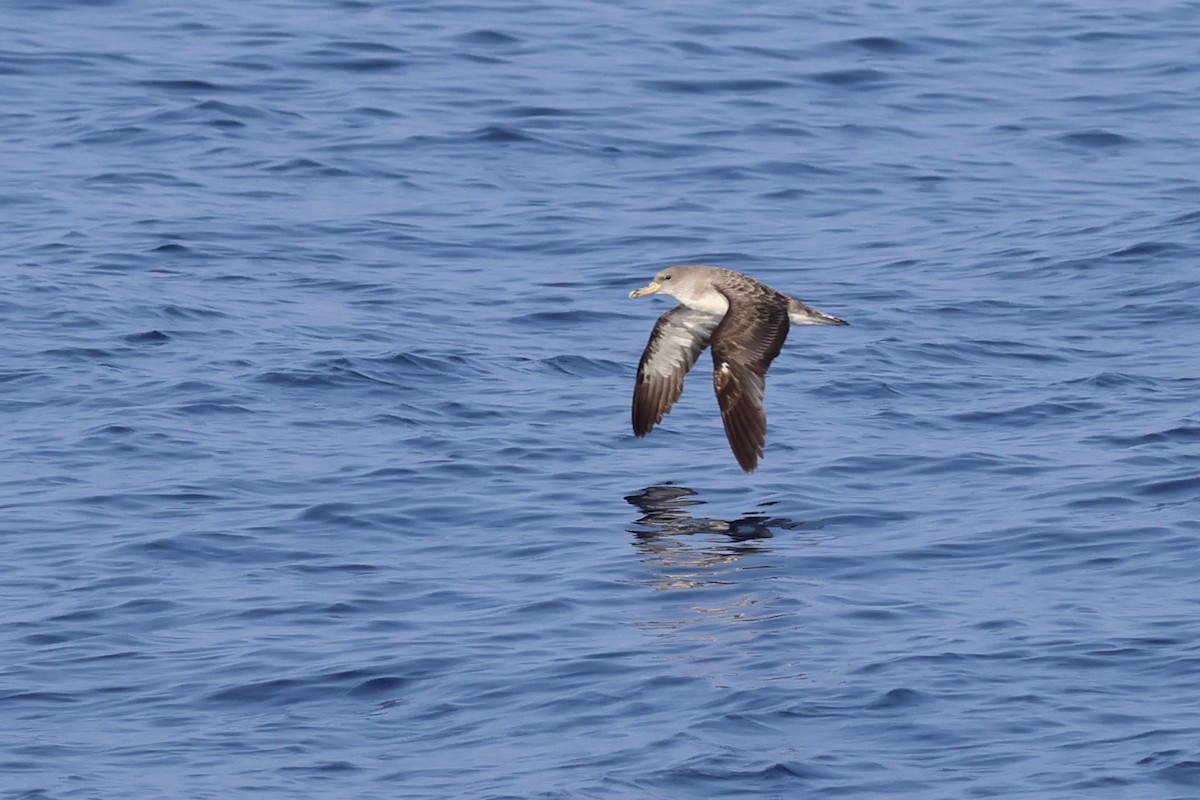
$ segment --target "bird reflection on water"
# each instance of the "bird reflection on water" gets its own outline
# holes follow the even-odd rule
[[[718,577],[722,567],[727,567],[750,555],[768,553],[772,550],[764,543],[774,536],[773,530],[793,530],[802,524],[789,519],[750,514],[730,520],[695,515],[688,509],[705,504],[692,488],[668,484],[648,487],[624,499],[641,511],[642,515],[628,531],[634,535],[634,546],[651,561],[673,571],[687,570],[689,574],[671,574],[655,582],[661,589],[695,588],[707,585],[728,585],[732,580]],[[709,534],[698,539],[689,538],[697,534]]]

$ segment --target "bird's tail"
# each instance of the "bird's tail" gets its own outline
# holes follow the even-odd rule
[[[848,325],[848,322],[810,307],[793,298],[789,298],[788,312],[790,323],[797,325],[833,325],[837,326]]]

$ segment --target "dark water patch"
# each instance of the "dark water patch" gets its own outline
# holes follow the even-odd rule
[[[1200,494],[1200,473],[1193,473],[1180,477],[1147,482],[1138,487],[1137,494],[1154,498],[1177,497],[1181,499],[1193,498]]]
[[[850,397],[893,398],[902,397],[905,393],[884,380],[864,377],[849,377],[851,378],[829,380],[820,387],[820,396],[829,398]]]
[[[841,41],[833,44],[832,48],[886,55],[907,55],[922,52],[922,48],[904,40],[886,36],[866,36]]]
[[[221,85],[198,79],[152,79],[135,81],[133,85],[153,89],[160,89],[165,91],[191,94],[196,93],[221,92],[231,91],[231,87]]]
[[[380,53],[401,55],[408,54],[409,50],[384,42],[363,40],[336,41],[329,45],[330,49],[351,52]]]
[[[483,55],[478,53],[460,53],[456,54],[456,58],[470,63],[488,66],[494,66],[503,65],[509,63],[507,60],[496,56]]]
[[[375,479],[389,482],[393,481],[406,480],[420,476],[421,472],[418,468],[406,467],[379,467],[363,474],[362,477],[368,479]]]
[[[755,168],[761,173],[779,177],[783,176],[806,179],[818,176],[827,177],[836,171],[830,168],[800,160],[792,161],[784,161],[770,160],[759,165]]]
[[[289,569],[297,572],[314,574],[331,573],[342,573],[354,575],[370,575],[378,572],[380,567],[369,564],[347,563],[319,563],[315,564],[305,564],[289,565]],[[398,629],[408,627],[405,623],[397,621],[388,624],[389,629]]]
[[[944,345],[940,348],[952,357],[956,356],[964,363],[977,363],[994,360],[1036,363],[1041,364],[1067,363],[1071,360],[1065,355],[1057,351],[1052,351],[1045,346],[1028,342],[1004,340],[974,340],[966,342]]]
[[[460,422],[488,423],[507,418],[509,416],[503,409],[484,407],[476,403],[470,403],[451,401],[440,406],[439,412]]]
[[[923,458],[912,459],[907,469],[920,474],[937,474],[941,473],[966,474],[975,472],[1019,475],[1038,474],[1043,464],[1016,461],[1010,456],[1003,457],[987,453],[975,452],[927,459]]]
[[[609,360],[595,359],[587,357],[574,355],[561,355],[539,360],[536,362],[540,371],[548,371],[576,377],[603,376],[623,375],[627,373],[628,365]]]
[[[788,88],[793,85],[789,82],[775,79],[700,80],[654,79],[642,81],[641,85],[652,91],[674,94],[694,95],[717,94],[744,94],[770,92]]]
[[[920,135],[913,130],[892,125],[865,125],[857,123],[848,123],[838,126],[837,131],[847,136],[860,137],[867,139],[879,139],[903,137],[915,137]],[[864,192],[868,195],[875,194],[878,190],[874,189]]]
[[[339,377],[314,371],[290,370],[271,370],[259,376],[258,380],[267,384],[296,388],[304,388],[315,389],[336,387],[343,384]]]
[[[202,392],[215,393],[219,392],[221,387],[209,381],[188,378],[175,382],[172,387],[175,393],[198,393]]]
[[[363,529],[372,527],[370,522],[360,516],[360,509],[350,504],[344,503],[324,503],[307,508],[299,514],[299,519],[303,521],[335,524],[340,528]]]
[[[1087,43],[1127,42],[1145,39],[1145,34],[1110,30],[1095,30],[1077,33],[1066,38],[1071,40]]]
[[[207,320],[215,318],[224,318],[228,316],[225,312],[209,307],[188,307],[171,304],[158,307],[157,314],[171,319],[194,320]]]
[[[173,504],[175,503],[188,504],[217,502],[225,498],[225,495],[195,490],[182,490],[166,492],[146,492],[144,496]]]
[[[881,710],[904,709],[927,704],[929,700],[920,692],[907,688],[896,688],[888,691],[882,696],[868,704],[866,708],[872,710]]]
[[[180,604],[170,600],[158,598],[140,598],[120,604],[114,610],[122,613],[153,614],[160,614],[181,608]]]
[[[864,68],[835,70],[813,73],[808,76],[809,80],[818,83],[836,87],[862,90],[879,88],[892,81],[889,74],[880,70]]]
[[[53,51],[47,48],[45,52],[17,52],[15,49],[0,55],[0,64],[14,70],[14,74],[47,74],[61,69],[66,74],[78,74],[110,67],[132,67],[138,64],[137,59],[125,54],[106,51],[97,51],[65,50]]]
[[[753,128],[754,132],[786,140],[793,140],[797,138],[810,138],[818,135],[814,129],[790,122],[784,122],[772,120],[767,122],[761,123]],[[823,172],[827,174],[837,171],[832,167],[818,165],[810,161],[790,160],[770,163],[793,164],[801,164],[815,171],[814,175]]]
[[[262,109],[252,106],[236,104],[214,100],[206,100],[195,104],[194,109],[202,112],[219,114],[241,120],[257,120],[267,118],[271,116]]]
[[[1169,220],[1169,224],[1174,225],[1182,225],[1189,226],[1200,225],[1200,210],[1188,212],[1175,217]]]
[[[378,363],[403,370],[405,374],[440,379],[476,374],[481,371],[481,367],[474,359],[458,354],[449,354],[434,356],[411,352],[403,352],[379,359]]]
[[[328,178],[346,177],[354,174],[346,169],[329,165],[306,157],[299,157],[284,161],[272,163],[263,168],[268,172],[286,174],[300,174]]]
[[[94,175],[85,179],[85,183],[112,186],[158,186],[182,188],[196,188],[198,184],[182,179],[179,175],[169,173],[145,171],[130,171],[126,172],[107,172]]]
[[[1105,434],[1088,437],[1082,441],[1089,443],[1106,444],[1121,448],[1127,448],[1153,444],[1174,443],[1186,444],[1200,442],[1200,425],[1187,423],[1162,430],[1139,434]]]
[[[813,195],[813,191],[801,188],[787,188],[765,192],[760,195],[761,199],[776,201],[784,201],[799,200]]]
[[[194,251],[185,245],[177,243],[167,243],[151,248],[149,252],[154,253],[172,255],[195,255]]]
[[[76,347],[64,347],[62,348],[55,348],[43,351],[43,355],[65,360],[79,362],[86,362],[114,358],[114,352],[98,348]]]
[[[257,412],[243,405],[232,402],[214,400],[184,403],[177,406],[176,411],[181,414],[188,416],[205,416],[239,414],[253,414]]]
[[[0,693],[0,704],[12,703],[61,704],[73,704],[83,700],[79,696],[64,692],[44,691],[13,691]],[[30,642],[36,646],[58,644],[62,642],[54,641],[52,642]]]
[[[1102,389],[1135,387],[1148,389],[1157,386],[1158,382],[1148,377],[1141,375],[1106,371],[1090,376],[1069,379],[1061,382],[1063,386],[1069,386],[1076,385],[1093,387]]]
[[[646,781],[650,785],[660,784],[663,788],[671,787],[686,793],[712,792],[714,786],[720,787],[720,793],[727,796],[765,797],[796,789],[814,781],[828,781],[838,777],[838,773],[830,769],[794,761],[778,762],[762,767],[745,766],[740,760],[728,755],[723,759],[695,759],[692,763],[662,771],[655,781]]]
[[[1056,140],[1069,145],[1089,149],[1110,149],[1133,144],[1135,140],[1123,135],[1102,129],[1092,129],[1057,135]]]
[[[520,37],[492,29],[477,29],[466,33],[456,35],[451,38],[459,43],[492,47],[499,47],[512,46],[523,43]]]
[[[1127,495],[1096,495],[1069,501],[1065,504],[1069,508],[1084,510],[1098,510],[1103,509],[1114,510],[1134,508],[1142,504]]]
[[[310,682],[292,678],[276,678],[261,681],[249,682],[219,690],[208,695],[205,700],[221,704],[288,705],[305,702],[310,702],[324,698],[325,694]]]
[[[678,40],[670,43],[670,46],[675,48],[684,53],[697,56],[706,57],[714,56],[721,52],[721,50],[703,42],[692,40]]]
[[[1105,407],[1102,403],[1091,401],[1043,401],[1015,406],[1010,408],[984,411],[972,411],[953,414],[949,418],[957,422],[977,424],[1004,424],[1019,428],[1033,426],[1048,422],[1099,411]]]
[[[148,559],[151,563],[208,566],[216,564],[239,565],[293,565],[300,562],[323,559],[324,555],[305,550],[275,548],[265,544],[256,536],[241,533],[231,534],[217,532],[183,533],[124,544],[115,551],[132,557]]]
[[[950,180],[949,176],[928,174],[909,175],[904,179],[918,183],[927,184],[940,183]]]
[[[7,383],[18,383],[30,381],[40,381],[46,377],[38,370],[12,370],[10,371],[0,371],[0,384]]]
[[[238,120],[226,119],[211,119],[204,123],[210,126],[216,128],[229,130],[242,128],[246,127],[245,123]]]
[[[88,432],[88,435],[117,435],[122,436],[136,433],[135,429],[129,426],[120,424],[113,423],[99,427]]]
[[[510,318],[513,323],[534,328],[543,329],[547,326],[556,327],[567,325],[576,326],[586,323],[601,323],[606,322],[612,318],[611,314],[581,309],[565,309],[567,310],[539,311],[524,314]]]
[[[259,605],[246,609],[238,614],[239,618],[250,620],[277,619],[283,617],[293,617],[311,620],[321,617],[340,617],[357,611],[354,607],[341,604],[335,607],[329,607],[313,601],[303,603],[291,603],[283,606]]]
[[[307,52],[304,57],[304,65],[352,73],[366,73],[389,72],[405,69],[411,65],[410,60],[391,57],[376,56],[372,57],[358,57],[348,58],[340,52],[324,49]]]
[[[360,384],[398,385],[399,374],[391,375],[371,374],[369,370],[372,364],[370,360],[343,358],[315,361],[310,367],[287,370],[272,370],[261,376],[260,380],[281,385],[308,386],[349,386]],[[376,360],[375,364],[387,364],[387,360]],[[438,371],[445,372],[444,366]]]
[[[499,115],[516,118],[551,118],[579,116],[582,112],[574,110],[558,108],[548,106],[526,105],[517,105],[504,108],[499,111]]]
[[[373,424],[407,428],[433,424],[426,418],[430,415],[427,410],[413,404],[396,403],[397,413],[378,414],[372,417]],[[401,409],[406,413],[398,413]]]
[[[353,109],[354,114],[368,118],[382,120],[397,119],[403,116],[399,113],[389,109],[372,106],[363,106]]]
[[[1170,242],[1143,241],[1114,251],[1108,254],[1109,258],[1121,260],[1141,260],[1153,257],[1162,257],[1187,254],[1191,250]]]
[[[477,142],[500,144],[515,143],[529,143],[541,141],[538,138],[510,126],[500,125],[489,125],[475,130],[470,133],[470,139]]]
[[[383,676],[370,678],[354,686],[349,692],[350,696],[361,697],[377,697],[383,695],[389,695],[403,690],[411,683],[410,679],[398,676]]]
[[[1157,777],[1169,783],[1196,788],[1200,787],[1200,759],[1185,759],[1156,770]]]
[[[348,761],[320,761],[313,764],[304,766],[283,766],[280,772],[305,775],[311,775],[317,777],[325,775],[360,772],[362,768]],[[354,7],[361,4],[342,2],[343,6]]]

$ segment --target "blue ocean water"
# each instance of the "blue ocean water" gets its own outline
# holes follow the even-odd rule
[[[7,798],[1081,798],[1192,798],[1200,794],[1200,169],[1200,5],[1194,2],[915,3],[513,2],[10,0],[0,12],[0,214],[0,419],[0,796]],[[665,264],[713,262],[743,271],[852,323],[849,328],[795,328],[769,376],[767,450],[757,473],[742,474],[726,444],[702,358],[674,412],[645,440],[628,429],[635,363],[664,301],[626,297]]]

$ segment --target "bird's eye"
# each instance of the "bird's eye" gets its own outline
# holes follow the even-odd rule
[[[663,280],[669,280],[674,276],[668,275],[667,275],[663,277]]]

